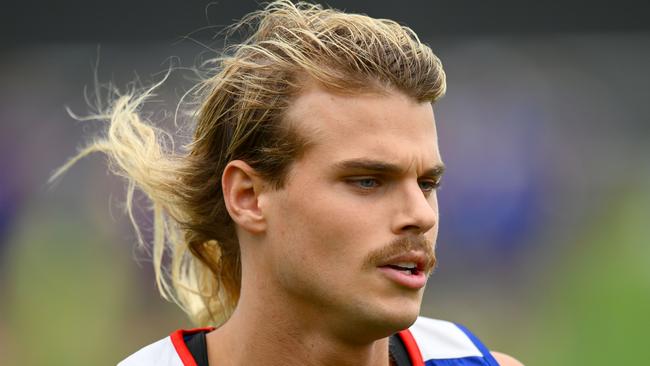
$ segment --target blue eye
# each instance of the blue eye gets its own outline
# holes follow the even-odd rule
[[[363,179],[358,179],[354,181],[359,187],[366,189],[374,188],[378,186],[379,184],[380,183],[376,180],[378,179],[370,178],[361,178]]]
[[[375,189],[382,185],[379,179],[372,177],[351,177],[346,179],[347,183],[360,190],[365,191],[370,191]]]

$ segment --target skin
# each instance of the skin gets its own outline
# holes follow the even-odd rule
[[[408,288],[395,282],[378,269],[378,261],[368,259],[401,238],[414,237],[427,239],[432,253],[438,230],[438,207],[435,189],[442,166],[432,106],[428,103],[418,103],[399,92],[347,96],[334,94],[312,85],[298,96],[288,111],[287,120],[313,143],[292,166],[283,189],[273,189],[244,161],[231,161],[224,172],[222,182],[227,209],[236,224],[242,258],[242,283],[240,300],[234,313],[226,323],[207,335],[208,358],[211,365],[347,365],[366,366],[389,365],[387,336],[411,325],[419,314],[423,290]],[[368,161],[390,165],[394,169],[387,172],[368,166]]]
[[[523,364],[522,363],[511,356],[498,352],[492,351],[491,353],[497,361],[501,366],[523,366]]]

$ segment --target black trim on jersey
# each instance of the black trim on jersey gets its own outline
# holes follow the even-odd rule
[[[389,337],[389,352],[390,356],[395,363],[395,366],[411,366],[412,364],[405,346],[400,338],[397,334],[395,334]]]
[[[188,349],[192,355],[197,365],[198,366],[209,366],[208,361],[207,353],[206,336],[207,331],[202,331],[186,336],[184,340]]]
[[[207,353],[206,336],[207,330],[189,335],[184,338],[187,347],[198,366],[209,366],[208,362]],[[389,352],[391,359],[395,362],[395,366],[410,366],[412,365],[406,349],[400,338],[396,334],[389,337]]]

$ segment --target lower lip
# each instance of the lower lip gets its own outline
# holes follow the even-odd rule
[[[402,286],[411,289],[418,290],[424,287],[427,279],[423,271],[418,271],[418,273],[414,274],[409,273],[405,271],[394,269],[390,267],[378,267],[379,270],[390,279]]]

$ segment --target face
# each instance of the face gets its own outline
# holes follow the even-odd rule
[[[289,307],[307,316],[312,313],[321,322],[355,338],[354,328],[384,336],[409,326],[419,314],[424,285],[434,263],[433,250],[437,234],[438,212],[436,190],[442,170],[433,112],[430,103],[418,103],[399,92],[353,96],[336,95],[314,86],[299,96],[288,112],[288,119],[312,144],[292,166],[284,187],[264,195],[260,202],[269,223],[263,251],[273,285]]]

